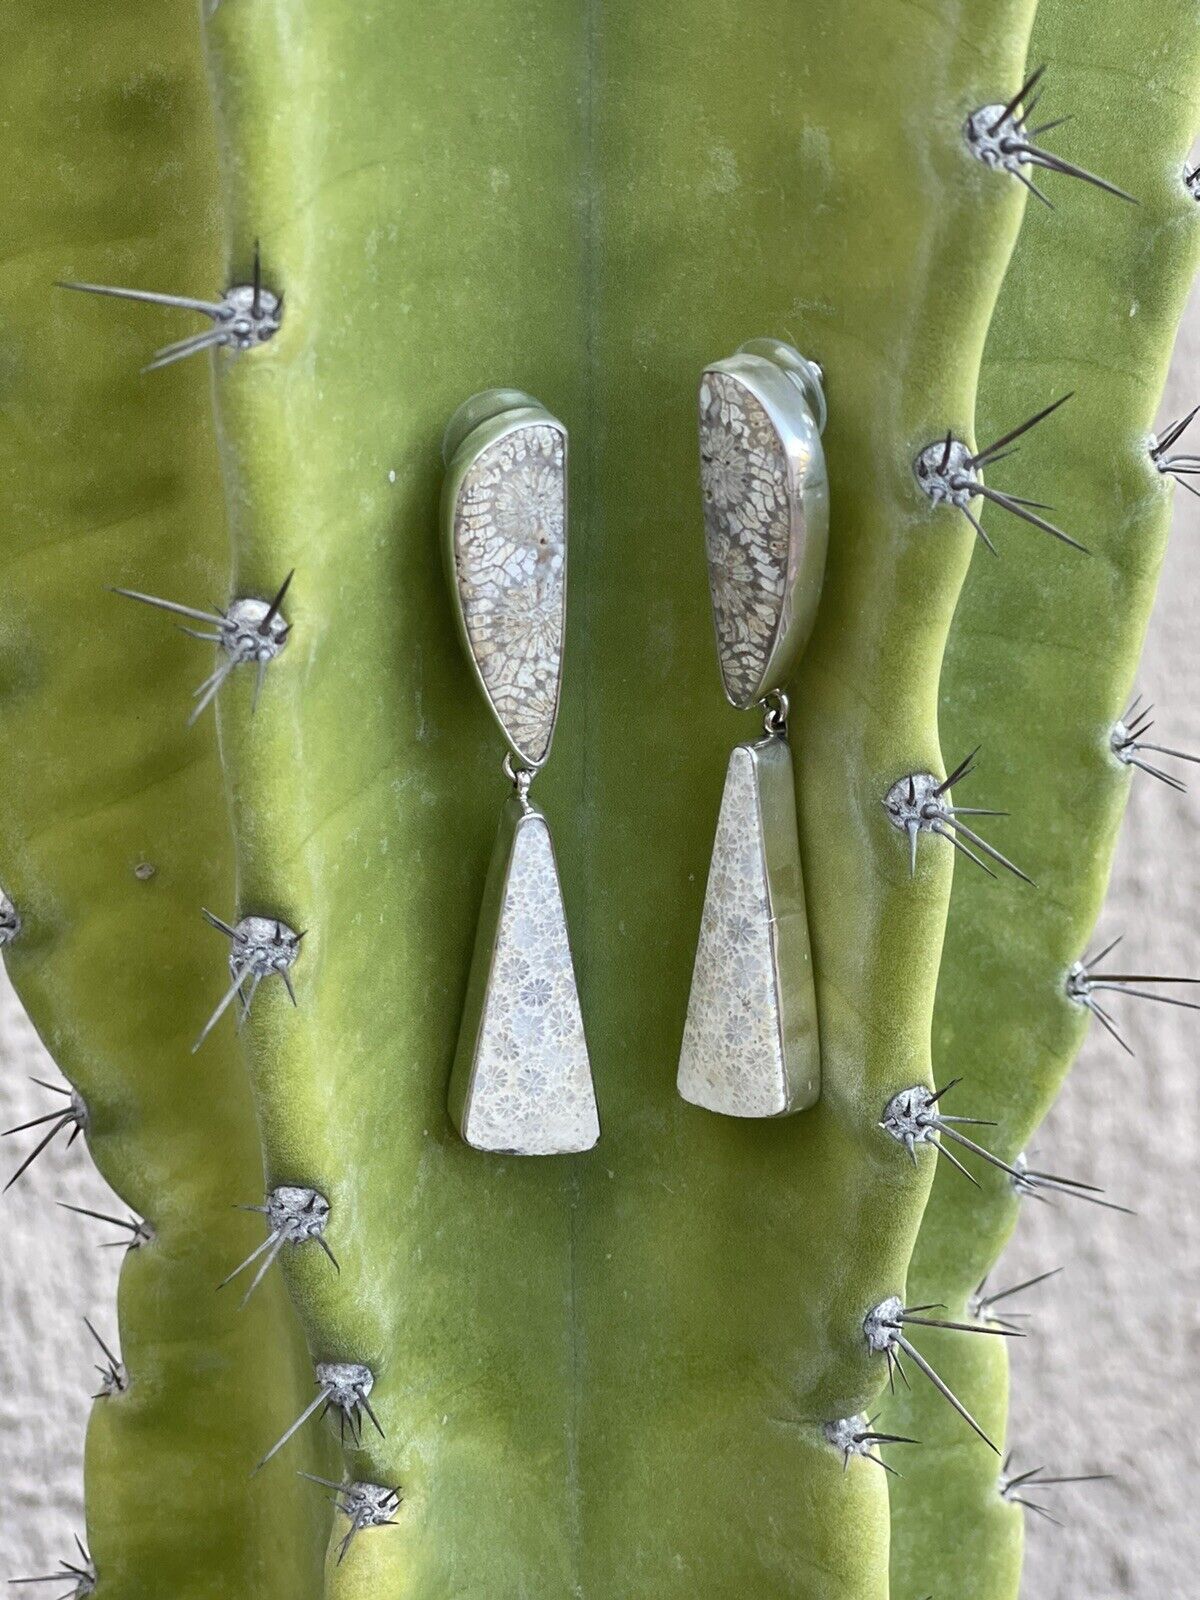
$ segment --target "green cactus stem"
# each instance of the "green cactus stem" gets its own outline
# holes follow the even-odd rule
[[[347,1478],[401,1491],[389,1525],[354,1537],[347,1487],[330,1555],[329,1594],[886,1595],[885,1474],[835,1447],[825,1428],[873,1403],[887,1371],[863,1330],[868,1311],[900,1291],[928,1179],[876,1125],[892,1093],[930,1078],[928,1033],[953,854],[947,839],[923,839],[916,875],[881,802],[907,772],[945,774],[936,739],[936,675],[972,536],[959,516],[922,495],[913,460],[948,428],[968,437],[984,335],[1023,198],[964,150],[964,117],[1020,75],[1032,6],[964,4],[955,27],[886,5],[758,5],[735,16],[681,7],[436,4],[346,13],[224,4],[209,22],[237,273],[261,238],[264,281],[287,307],[269,348],[217,359],[219,424],[240,591],[269,594],[291,568],[290,641],[253,716],[247,682],[220,696],[239,863],[238,904],[211,908],[308,930],[294,967],[295,1009],[280,983],[261,987],[245,1032],[271,1181],[304,1175],[327,1197],[340,1277],[314,1252],[284,1262],[316,1362],[365,1366],[380,1427],[347,1451]],[[673,1086],[703,888],[728,748],[754,729],[723,705],[712,649],[696,459],[696,387],[704,365],[766,332],[791,337],[826,368],[833,509],[828,574],[813,639],[791,691],[825,1088],[817,1109],[777,1123],[733,1122],[682,1104]],[[488,850],[504,793],[501,750],[460,655],[438,547],[439,438],[459,402],[494,383],[531,392],[571,429],[572,548],[566,674],[556,751],[537,793],[553,822],[604,1132],[593,1154],[541,1160],[482,1156],[455,1138],[444,1105]],[[904,93],[878,94],[880,58]],[[1013,422],[1044,399],[1033,383]]]
[[[1183,177],[1200,98],[1200,59],[1191,7],[1170,3],[1134,9],[1106,2],[1090,10],[1086,54],[1081,49],[1078,11],[1064,0],[1041,0],[1029,61],[1046,64],[1044,114],[1077,113],[1060,147],[1137,195],[1137,209],[1059,184],[1054,215],[1031,206],[988,338],[981,388],[981,429],[1000,429],[1035,376],[1047,394],[1076,391],[1054,433],[1035,433],[995,480],[1054,505],[1094,552],[1090,560],[1066,566],[1052,547],[1031,541],[1016,560],[976,553],[955,618],[940,689],[944,738],[983,743],[995,803],[1012,811],[1023,862],[1040,884],[1037,896],[966,870],[956,875],[934,1019],[934,1057],[939,1083],[960,1075],[962,1109],[998,1123],[992,1143],[1009,1162],[1018,1157],[1048,1110],[1089,1026],[1087,1010],[1065,992],[1068,973],[1092,942],[1131,780],[1140,781],[1113,751],[1113,730],[1128,705],[1171,518],[1172,488],[1151,455],[1153,422],[1200,245],[1200,219]],[[892,1482],[892,1592],[1012,1600],[1018,1591],[1023,1521],[1020,1506],[1001,1496],[995,1457],[960,1434],[919,1388],[887,1405],[879,1427],[921,1438],[924,1447],[895,1460],[905,1476]],[[979,1172],[980,1191],[945,1169],[935,1181],[908,1281],[913,1297],[946,1303],[952,1316],[980,1315],[973,1292],[994,1266],[1019,1214],[1019,1189],[1001,1172]],[[1007,1400],[1006,1352],[998,1340],[957,1343],[938,1335],[935,1358],[958,1392],[1002,1429]]]
[[[250,1484],[256,1439],[307,1390],[308,1370],[281,1286],[271,1286],[241,1318],[215,1288],[254,1232],[233,1203],[261,1199],[261,1168],[243,1069],[231,1039],[222,1039],[198,1067],[187,1049],[202,1020],[212,952],[198,906],[230,900],[233,877],[213,723],[185,727],[196,647],[106,592],[121,582],[207,599],[225,592],[226,539],[205,375],[200,369],[139,378],[147,312],[75,301],[52,287],[68,271],[154,285],[218,280],[212,119],[192,5],[183,3],[45,8],[14,0],[3,20],[7,138],[2,192],[9,243],[0,289],[5,597],[0,633],[0,874],[15,914],[1,921],[8,972],[36,1028],[79,1097],[89,1150],[106,1178],[135,1212],[116,1308],[90,1308],[114,1359],[87,1429],[87,1542],[96,1561],[97,1593],[121,1600],[315,1595],[326,1526],[306,1484]],[[53,1204],[46,1154],[21,1176]],[[32,1147],[5,1140],[6,1178]],[[83,1572],[83,1555],[69,1557],[59,1589]]]

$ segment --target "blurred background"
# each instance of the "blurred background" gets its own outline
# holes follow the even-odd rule
[[[1137,1053],[1132,1061],[1095,1025],[1065,1090],[1034,1146],[1039,1165],[1099,1185],[1138,1214],[1131,1218],[1077,1202],[1027,1206],[1018,1235],[992,1281],[997,1288],[1058,1266],[1063,1276],[1031,1292],[1023,1307],[1037,1312],[1029,1337],[1015,1345],[1011,1440],[1015,1471],[1043,1465],[1052,1475],[1107,1472],[1115,1481],[1058,1488],[1038,1496],[1065,1526],[1029,1516],[1024,1594],[1032,1600],[1184,1600],[1200,1593],[1200,1518],[1195,1514],[1196,1454],[1190,1420],[1200,1405],[1200,1264],[1196,1254],[1200,1143],[1200,1017],[1187,1010],[1116,1000],[1122,1029]],[[66,1154],[60,1140],[2,1200],[0,1264],[0,1429],[4,1514],[0,1527],[0,1578],[49,1571],[83,1525],[81,1444],[99,1355],[82,1323],[85,1314],[115,1349],[115,1282],[123,1251],[100,1247],[118,1231],[56,1207],[59,1200],[122,1216],[128,1213],[91,1168],[82,1141]],[[1120,934],[1137,971],[1200,974],[1200,770],[1173,766],[1192,781],[1192,795],[1179,795],[1145,774],[1137,773],[1101,933],[1106,940]],[[1155,738],[1200,754],[1200,647],[1195,596],[1200,595],[1200,501],[1178,489],[1173,536],[1137,687],[1158,705]],[[42,1114],[47,1096],[28,1077],[58,1078],[0,972],[0,1129]],[[1161,419],[1178,417],[1200,399],[1200,291],[1183,326]],[[27,1147],[15,1140],[0,1173],[2,1179]]]

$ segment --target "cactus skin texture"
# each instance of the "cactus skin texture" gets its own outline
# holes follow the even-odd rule
[[[929,1179],[876,1125],[891,1093],[930,1076],[929,1025],[951,874],[949,843],[925,839],[917,878],[879,802],[902,773],[943,767],[936,737],[937,672],[972,537],[961,517],[922,498],[911,461],[949,426],[969,436],[982,343],[1024,199],[965,154],[963,117],[1020,81],[1033,5],[971,0],[940,16],[879,3],[695,7],[477,3],[302,8],[224,3],[208,22],[237,269],[261,237],[267,284],[287,297],[283,329],[264,351],[217,363],[218,417],[240,592],[270,593],[292,567],[291,637],[252,719],[248,684],[222,694],[221,723],[239,861],[238,909],[307,929],[292,1009],[280,984],[264,985],[245,1031],[270,1180],[311,1183],[328,1196],[340,1277],[313,1251],[283,1262],[315,1359],[367,1363],[382,1428],[348,1456],[349,1475],[403,1488],[393,1527],[365,1531],[327,1575],[330,1596],[681,1596],[883,1600],[888,1588],[885,1474],[830,1448],[822,1424],[870,1405],[885,1379],[862,1334],[863,1314],[902,1285]],[[712,649],[695,453],[695,388],[703,364],[766,332],[791,337],[826,367],[833,508],[829,570],[817,629],[793,688],[793,735],[823,1047],[824,1099],[814,1111],[779,1124],[734,1124],[680,1103],[673,1086],[708,858],[728,747],[757,728],[723,705]],[[440,431],[460,400],[497,382],[532,392],[572,429],[572,546],[566,683],[555,757],[535,790],[554,827],[604,1130],[595,1154],[537,1161],[482,1157],[453,1138],[444,1103],[487,856],[505,791],[497,742],[459,653],[437,542]],[[879,94],[879,61],[903,94]]]
[[[125,1255],[119,1290],[120,1345],[130,1387],[94,1405],[86,1441],[87,1537],[99,1574],[98,1593],[116,1600],[223,1600],[236,1595],[292,1599],[317,1594],[325,1524],[306,1484],[248,1482],[255,1437],[310,1394],[310,1375],[286,1299],[275,1285],[243,1314],[214,1285],[246,1251],[255,1228],[233,1203],[261,1199],[261,1169],[243,1067],[229,1037],[196,1065],[188,1046],[203,1017],[213,935],[198,921],[199,903],[228,901],[233,871],[213,725],[184,726],[197,648],[105,591],[123,580],[208,599],[223,592],[227,548],[206,381],[200,368],[140,379],[146,310],[72,299],[51,287],[68,270],[110,271],[117,281],[171,284],[217,275],[212,120],[193,8],[186,0],[46,8],[11,0],[0,27],[6,82],[5,224],[9,240],[0,288],[0,367],[3,373],[5,600],[0,635],[0,876],[22,914],[22,933],[4,952],[10,975],[41,1036],[90,1109],[89,1148],[105,1178],[154,1228],[154,1241]],[[21,1178],[54,1200],[52,1151]],[[28,1148],[5,1140],[5,1177]],[[111,1310],[79,1305],[110,1329]]]
[[[1112,0],[1091,7],[1083,58],[1077,9],[1066,0],[1041,0],[1029,62],[1048,63],[1046,116],[1074,110],[1078,121],[1059,148],[1137,195],[1137,209],[1058,183],[1055,215],[1031,206],[989,333],[981,386],[981,433],[998,430],[1034,380],[1047,398],[1075,390],[1053,434],[1031,435],[1017,461],[994,477],[1054,506],[1094,553],[1074,562],[1040,541],[995,561],[983,550],[973,560],[951,633],[941,690],[943,738],[983,743],[995,805],[1010,809],[1023,863],[1040,885],[1036,896],[968,870],[956,874],[935,1011],[934,1057],[939,1083],[961,1074],[963,1110],[999,1122],[991,1144],[1009,1161],[1025,1147],[1053,1100],[1087,1030],[1087,1013],[1064,995],[1064,975],[1093,939],[1132,775],[1109,751],[1110,731],[1128,703],[1170,524],[1173,487],[1149,460],[1148,442],[1179,319],[1200,251],[1200,216],[1181,179],[1200,101],[1200,51],[1192,5],[1172,3],[1130,8]],[[879,1425],[924,1441],[896,1463],[905,1476],[891,1481],[893,1594],[1010,1600],[1018,1593],[1023,1513],[998,1496],[996,1461],[918,1387],[889,1404]],[[944,1301],[953,1317],[994,1264],[1017,1219],[1019,1203],[1002,1172],[980,1172],[981,1192],[948,1169],[937,1175],[912,1264],[909,1293],[918,1301]],[[1007,1354],[1000,1339],[959,1342],[938,1334],[928,1342],[941,1371],[1000,1437],[1006,1408]]]

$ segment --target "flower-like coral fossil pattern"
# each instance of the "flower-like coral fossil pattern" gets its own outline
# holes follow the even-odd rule
[[[785,1073],[771,900],[766,871],[758,792],[752,755],[741,746],[732,752],[715,838],[681,1054],[679,1081],[684,1097],[698,1104],[731,1107],[731,1114],[754,1117],[774,1114]]]
[[[516,832],[500,914],[487,999],[481,1021],[470,1110],[470,1141],[475,1147],[500,1150],[516,1148],[530,1154],[589,1148],[599,1135],[596,1107],[558,877],[548,828],[539,814],[526,817]]]
[[[791,526],[791,498],[788,491],[788,459],[763,405],[736,379],[722,372],[707,372],[700,388],[700,447],[708,564],[722,675],[729,698],[740,707],[756,701],[780,627],[787,592]]]
[[[469,645],[495,713],[521,757],[534,766],[546,760],[558,705],[565,609],[565,440],[560,430],[542,423],[514,429],[481,454],[468,470],[459,497],[454,534],[458,587]]]

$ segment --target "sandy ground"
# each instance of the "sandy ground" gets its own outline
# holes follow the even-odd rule
[[[1200,1147],[1199,1020],[1185,1010],[1124,1004],[1121,1018],[1138,1055],[1132,1063],[1096,1028],[1036,1147],[1046,1165],[1102,1185],[1139,1214],[1130,1219],[1084,1205],[1031,1206],[995,1282],[1014,1282],[1049,1267],[1065,1266],[1065,1277],[1039,1291],[1036,1334],[1014,1350],[1013,1442],[1019,1467],[1043,1465],[1060,1473],[1111,1471],[1118,1481],[1054,1491],[1065,1528],[1032,1519],[1024,1593],[1032,1600],[1172,1600],[1193,1595],[1200,1556],[1192,1418],[1200,1405],[1200,1265],[1195,1254],[1200,1191],[1194,1168]],[[114,1336],[114,1283],[122,1252],[98,1248],[111,1231],[55,1207],[55,1199],[125,1213],[90,1166],[81,1142],[68,1154],[52,1154],[4,1199],[4,1247],[0,1254],[0,1474],[0,1576],[50,1571],[82,1523],[81,1450],[95,1355],[80,1318],[87,1313],[110,1342]],[[1141,775],[1134,789],[1102,931],[1124,936],[1142,971],[1200,971],[1194,928],[1200,899],[1200,781],[1186,798]],[[1200,669],[1194,596],[1200,593],[1200,502],[1179,493],[1174,535],[1139,683],[1161,708],[1159,730],[1184,749],[1200,749]],[[0,1128],[40,1114],[46,1100],[27,1075],[57,1076],[0,975]],[[1200,298],[1197,294],[1181,339],[1162,416],[1173,418],[1199,399]]]

